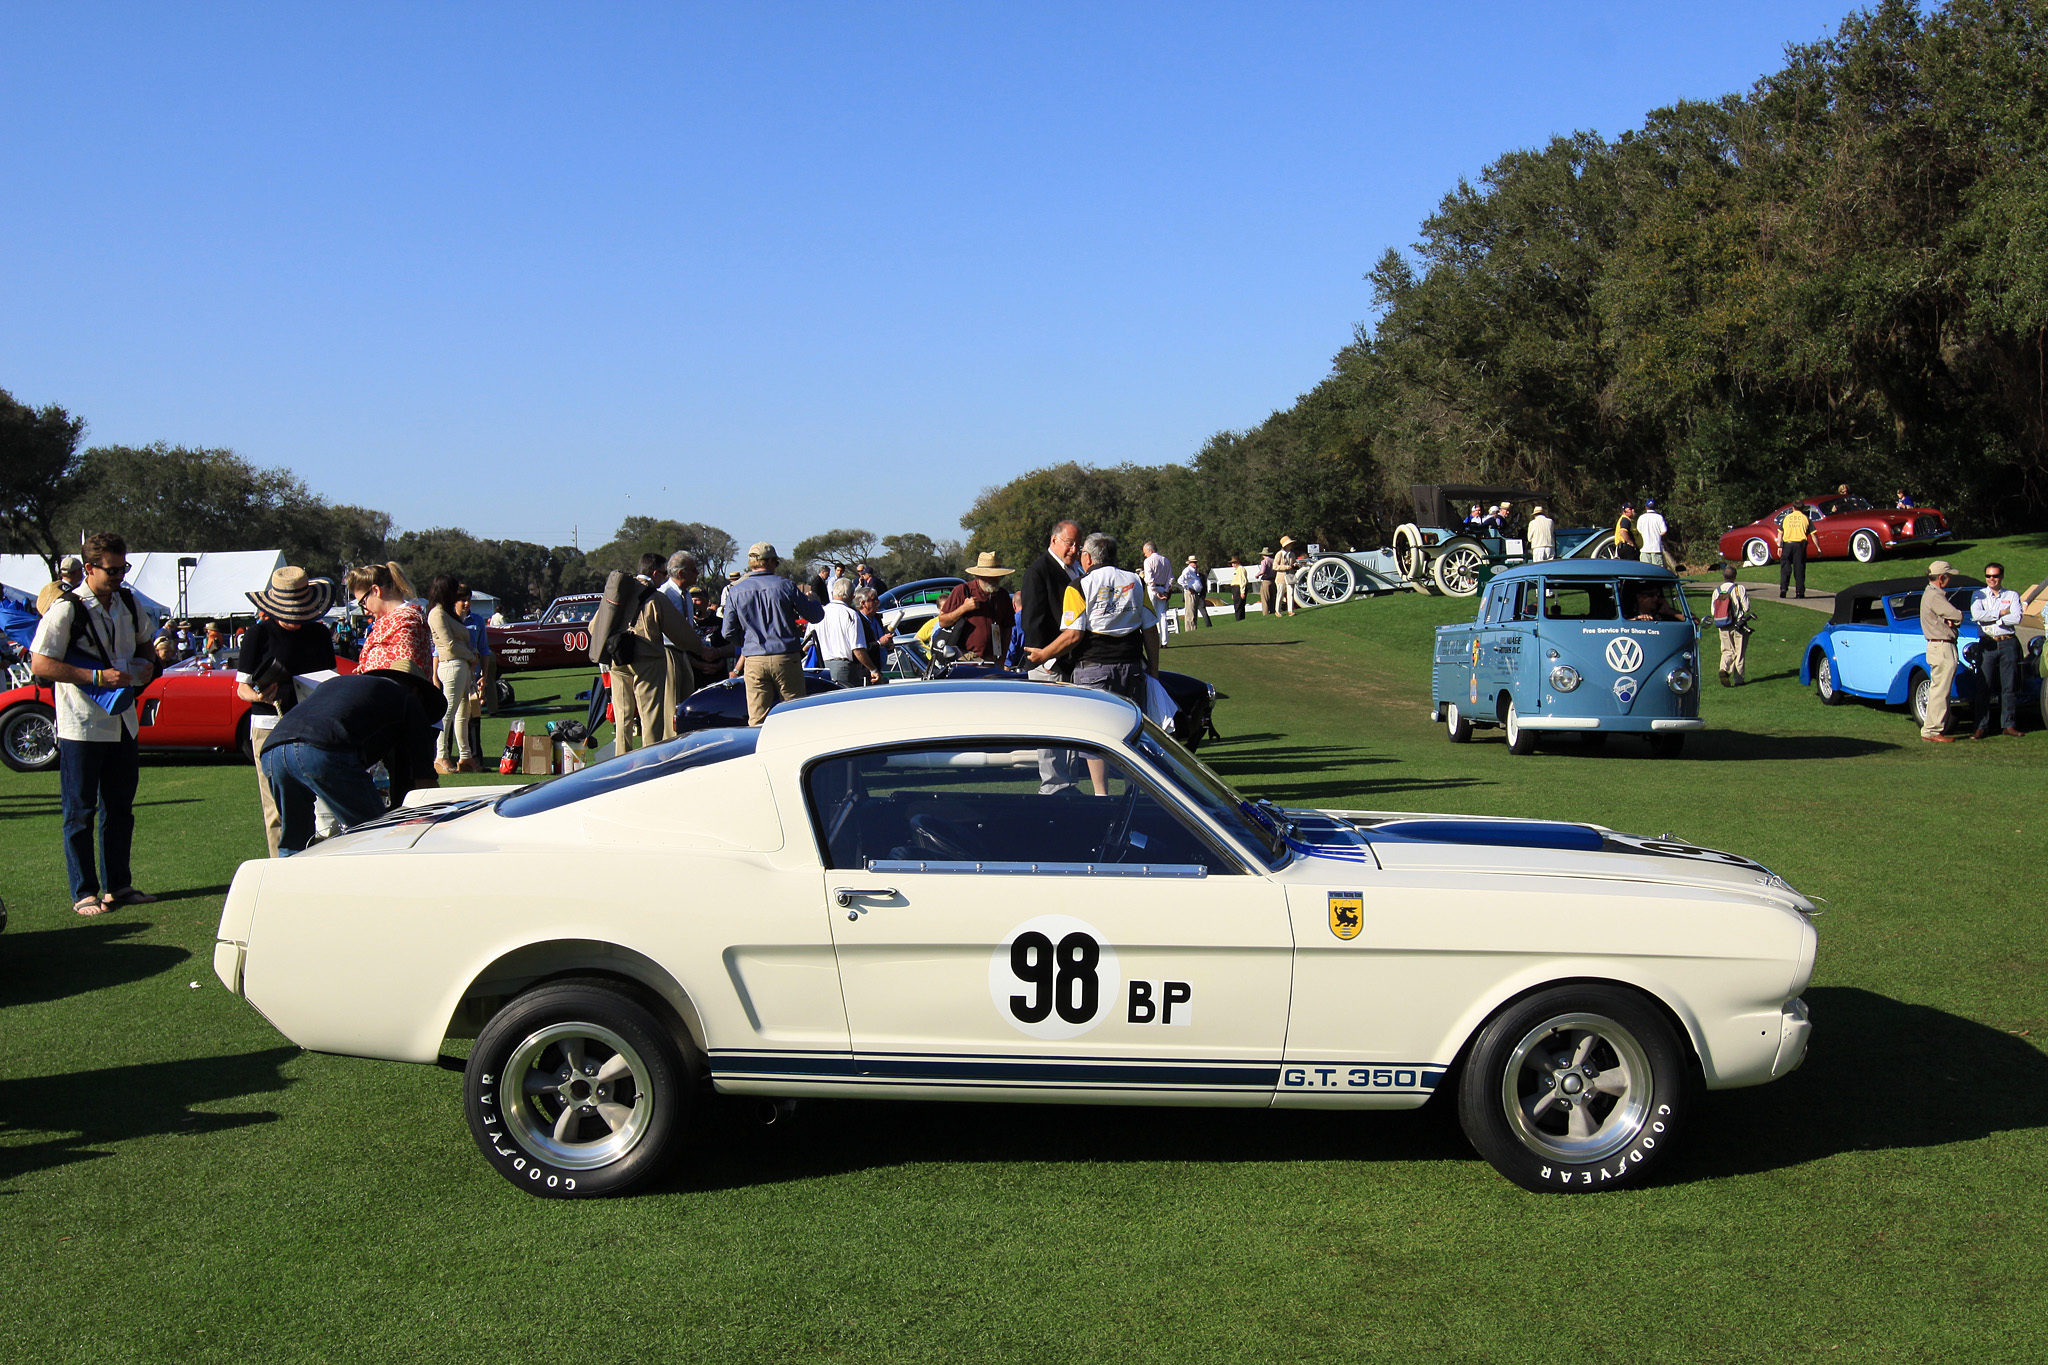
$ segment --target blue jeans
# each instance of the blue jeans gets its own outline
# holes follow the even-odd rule
[[[133,805],[139,778],[138,740],[125,733],[120,740],[103,742],[58,740],[65,850],[72,895],[75,902],[103,892],[118,892],[132,888],[130,859],[134,826]],[[99,820],[99,841],[102,864],[96,866],[93,827],[96,813]]]
[[[299,742],[263,748],[259,762],[282,819],[281,857],[304,850],[313,839],[315,798],[325,800],[344,829],[384,814],[386,801],[355,754],[329,751]]]

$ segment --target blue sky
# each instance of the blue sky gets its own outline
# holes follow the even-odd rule
[[[482,535],[594,546],[631,513],[700,521],[784,545],[834,525],[950,536],[978,490],[1048,462],[1184,461],[1212,431],[1251,426],[1316,382],[1371,303],[1362,275],[1388,246],[1405,246],[1442,195],[1502,152],[1586,127],[1612,135],[1671,100],[1740,91],[1779,65],[1784,45],[1831,34],[1845,3],[1201,5],[0,5],[10,42],[0,54],[0,389],[87,417],[90,442],[231,447],[258,464],[288,466],[325,497],[389,510],[401,529],[458,524]]]

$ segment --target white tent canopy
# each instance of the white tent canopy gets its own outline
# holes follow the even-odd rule
[[[286,562],[282,550],[188,554],[173,551],[129,552],[128,559],[132,567],[126,583],[139,594],[174,612],[178,605],[178,560],[188,557],[199,561],[189,574],[185,603],[186,614],[194,618],[252,614],[255,609],[244,594],[267,587],[271,573]],[[49,580],[47,565],[38,555],[0,555],[0,581],[33,595]]]

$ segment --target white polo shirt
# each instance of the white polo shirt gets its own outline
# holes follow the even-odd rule
[[[1642,549],[1647,552],[1662,553],[1663,541],[1668,529],[1665,519],[1657,511],[1645,511],[1637,520],[1636,528],[1641,540]]]
[[[815,634],[822,659],[826,661],[850,660],[854,649],[865,648],[865,640],[858,613],[844,602],[834,599],[825,605],[823,620],[816,625]]]
[[[77,666],[98,667],[103,648],[110,661],[104,665],[131,671],[150,662],[141,656],[141,642],[154,637],[155,621],[147,608],[135,603],[142,622],[139,636],[135,619],[118,591],[113,595],[111,607],[104,607],[89,589],[77,592],[87,614],[85,629],[78,634],[77,656],[92,656],[96,662]],[[140,732],[136,706],[131,703],[120,716],[111,716],[75,685],[57,682],[54,687],[58,739],[82,742],[114,742]],[[35,653],[67,663],[66,649],[77,608],[61,598],[54,602],[39,624],[30,649]]]

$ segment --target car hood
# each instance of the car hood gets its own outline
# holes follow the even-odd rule
[[[1647,837],[1582,823],[1405,812],[1302,810],[1285,812],[1296,827],[1289,843],[1306,856],[1294,864],[1298,876],[1340,875],[1336,863],[1370,863],[1388,871],[1586,878],[1677,885],[1761,898],[1811,915],[1818,908],[1767,867],[1741,855],[1697,845],[1672,835]]]

